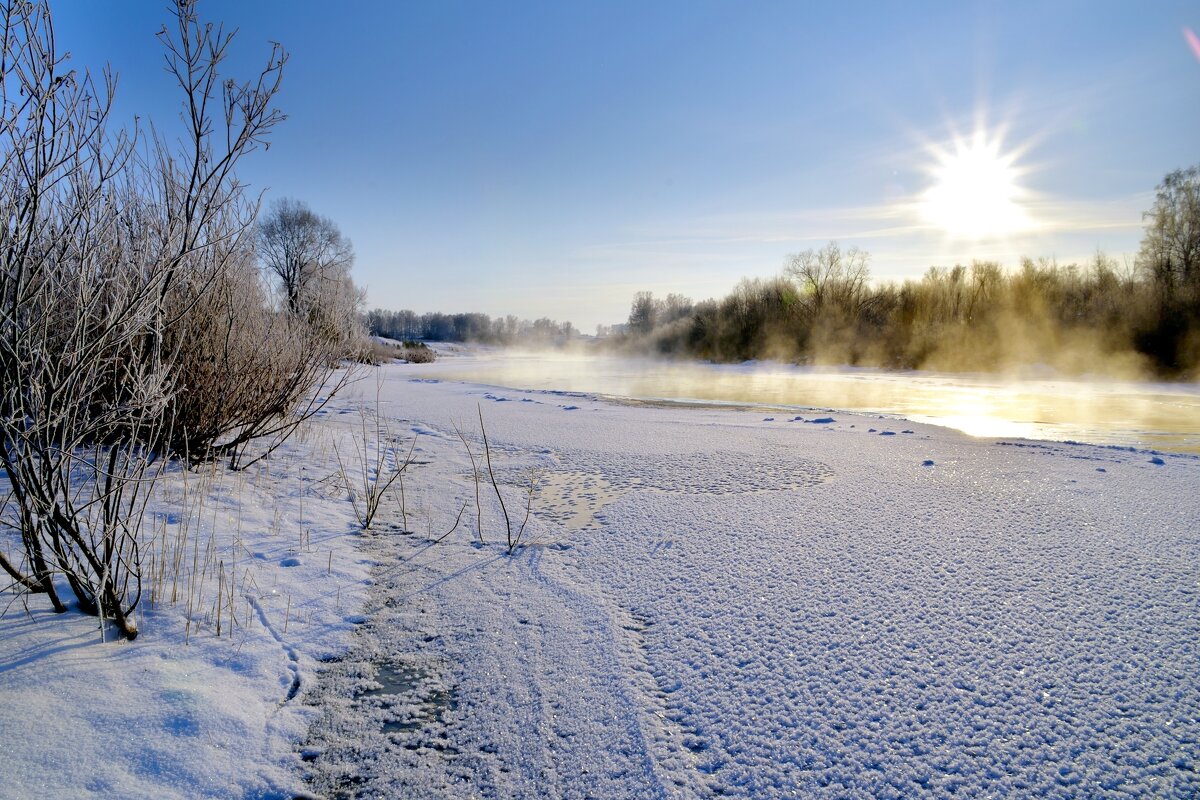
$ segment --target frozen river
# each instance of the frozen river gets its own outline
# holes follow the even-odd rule
[[[1065,440],[1200,454],[1200,386],[1195,383],[1157,383],[1052,377],[1039,378],[853,368],[799,367],[767,362],[725,365],[556,352],[494,351],[490,353],[448,353],[444,359],[420,371],[445,380],[461,380],[511,388],[580,392],[643,401],[698,402],[779,407],[837,409],[898,416],[954,428],[975,436]]]

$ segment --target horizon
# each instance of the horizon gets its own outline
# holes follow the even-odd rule
[[[238,173],[266,201],[295,197],[334,221],[356,246],[355,281],[368,290],[368,307],[569,320],[584,333],[625,320],[635,292],[680,293],[698,300],[725,294],[742,278],[778,275],[788,254],[837,242],[868,251],[877,282],[918,277],[928,268],[989,258],[1013,268],[1022,256],[1086,263],[1098,249],[1129,264],[1142,240],[1142,219],[1164,174],[1192,164],[1200,110],[1190,102],[1200,81],[1199,13],[1181,2],[1136,9],[1115,4],[944,5],[934,11],[880,6],[858,14],[784,5],[665,4],[646,9],[625,4],[487,6],[359,5],[352,13],[332,14],[313,3],[204,1],[201,18],[240,29],[226,74],[243,75],[261,62],[275,39],[291,54],[278,104],[290,117]],[[170,131],[177,92],[164,72],[155,33],[168,15],[152,4],[55,6],[56,34],[73,67],[99,72],[107,62],[118,75],[116,120],[148,119]]]

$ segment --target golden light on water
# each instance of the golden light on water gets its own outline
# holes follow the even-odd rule
[[[930,372],[904,373],[865,369],[832,369],[763,363],[756,366],[699,364],[554,351],[506,352],[492,356],[447,357],[415,371],[422,376],[522,389],[579,392],[650,401],[682,400],[759,406],[780,425],[806,409],[844,409],[854,413],[880,414],[953,428],[975,437],[1069,440],[1200,453],[1200,388],[1194,385],[1170,385],[1101,380],[1045,380]]]
[[[949,413],[930,417],[917,414],[912,416],[916,419],[926,419],[940,425],[962,431],[970,436],[986,438],[1036,438],[1036,426],[1027,423],[1000,418],[992,409],[980,410],[963,409],[965,410],[953,410]]]
[[[968,139],[956,138],[950,148],[930,148],[936,162],[930,169],[934,184],[920,197],[920,212],[925,221],[940,228],[951,237],[974,240],[1004,237],[1029,228],[1033,222],[1023,201],[1026,193],[1019,183],[1022,172],[1016,165],[1017,152],[1002,152],[1002,137],[998,134],[989,135],[980,128]]]
[[[926,398],[923,403],[925,413],[918,412],[910,414],[912,418],[959,430],[971,436],[986,438],[1037,438],[1037,426],[1020,418],[1032,411],[1028,408],[1014,408],[1014,396],[995,386],[985,391],[953,387],[946,387]]]

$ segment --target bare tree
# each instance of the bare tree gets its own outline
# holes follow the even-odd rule
[[[1200,291],[1200,165],[1168,173],[1158,187],[1153,207],[1145,216],[1147,224],[1138,259],[1139,263],[1163,293],[1169,295],[1182,288]]]
[[[266,273],[275,278],[287,313],[308,325],[315,336],[333,348],[335,359],[353,355],[361,350],[364,331],[360,313],[366,298],[349,277],[354,255],[351,243],[331,220],[317,214],[302,202],[284,199],[276,202],[258,226],[258,252]]]
[[[652,293],[647,291],[641,291],[636,294],[631,306],[628,322],[628,330],[635,335],[646,335],[652,332],[658,323],[658,306]]]
[[[298,315],[306,313],[317,298],[336,288],[353,264],[354,255],[351,243],[331,220],[315,213],[303,202],[290,199],[282,199],[275,202],[266,216],[259,224],[258,235],[259,254],[265,268],[277,277],[288,311]]]
[[[820,250],[809,250],[790,256],[784,273],[798,281],[806,307],[812,315],[831,314],[852,319],[864,313],[872,300],[869,283],[869,254],[854,247],[843,251],[836,242],[831,242]]]

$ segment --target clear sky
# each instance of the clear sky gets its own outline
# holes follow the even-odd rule
[[[585,331],[624,319],[635,291],[680,292],[698,299],[726,294],[741,277],[777,275],[789,254],[837,240],[870,251],[872,274],[882,279],[919,275],[929,266],[996,257],[1012,267],[1021,255],[1087,260],[1098,248],[1131,260],[1140,240],[1141,216],[1165,172],[1200,162],[1200,40],[1200,6],[1193,2],[810,3],[806,2],[314,2],[310,0],[201,0],[201,16],[240,28],[229,71],[246,78],[277,40],[291,53],[278,103],[288,116],[270,148],[247,159],[240,176],[269,198],[296,197],[337,222],[357,248],[356,281],[367,288],[370,306],[566,318]],[[168,16],[162,0],[52,0],[60,48],[72,51],[75,66],[111,65],[119,74],[118,117],[148,116],[163,127],[176,120],[177,91],[164,71],[155,32]]]

